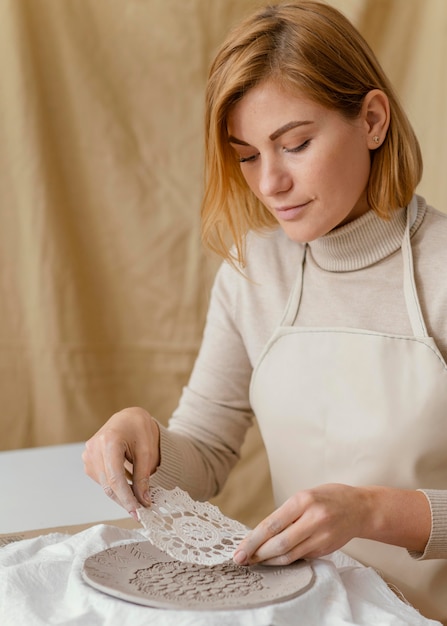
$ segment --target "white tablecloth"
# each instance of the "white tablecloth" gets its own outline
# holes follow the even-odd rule
[[[84,582],[81,575],[84,560],[90,555],[113,545],[147,539],[138,531],[132,531],[106,525],[98,525],[74,535],[55,533],[6,545],[0,549],[0,625],[5,626],[50,626],[54,625],[87,626],[270,626],[339,626],[343,625],[358,626],[432,626],[439,623],[425,619],[415,610],[399,600],[376,573],[371,569],[360,566],[340,553],[335,553],[331,558],[311,561],[317,578],[312,588],[293,600],[257,609],[236,611],[172,611],[148,608],[115,598],[94,589]]]

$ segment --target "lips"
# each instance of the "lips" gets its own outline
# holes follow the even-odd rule
[[[279,207],[273,208],[273,210],[279,219],[282,220],[287,221],[295,219],[300,216],[306,207],[310,204],[311,200],[304,203],[296,205],[290,206]]]

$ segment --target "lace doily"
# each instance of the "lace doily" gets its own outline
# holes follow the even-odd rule
[[[145,529],[144,533],[155,546],[159,549],[180,561],[192,563],[212,565],[223,563],[231,559],[235,550],[249,530],[246,526],[223,515],[217,507],[207,502],[196,502],[185,492],[179,488],[170,491],[159,487],[153,487],[150,492],[152,505],[147,508],[141,508],[137,510],[139,520]]]

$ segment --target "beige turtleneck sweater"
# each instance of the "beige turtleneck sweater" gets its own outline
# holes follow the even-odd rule
[[[265,234],[250,234],[247,240],[247,264],[243,275],[226,263],[221,266],[214,284],[202,346],[189,382],[167,429],[161,427],[161,465],[152,479],[168,489],[178,485],[197,499],[208,499],[220,490],[237,459],[247,430],[253,421],[248,392],[252,371],[262,350],[280,321],[301,260],[301,245],[289,240],[280,228]],[[401,247],[406,221],[406,210],[395,211],[390,221],[384,221],[371,211],[354,221],[309,244],[303,283],[303,293],[296,325],[318,327],[351,327],[404,335],[412,334],[404,298]],[[427,329],[447,362],[447,216],[427,206],[423,199],[419,197],[417,218],[411,230],[416,285]],[[433,521],[431,537],[422,558],[447,558],[447,476],[444,490],[424,490],[431,503]]]

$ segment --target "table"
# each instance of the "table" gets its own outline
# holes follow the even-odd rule
[[[106,497],[101,487],[89,478],[84,472],[81,456],[84,446],[83,442],[69,444],[49,446],[0,452],[0,534],[17,533],[31,531],[35,534],[44,529],[90,525],[107,520],[115,520],[124,519],[124,526],[135,524],[122,507]]]

